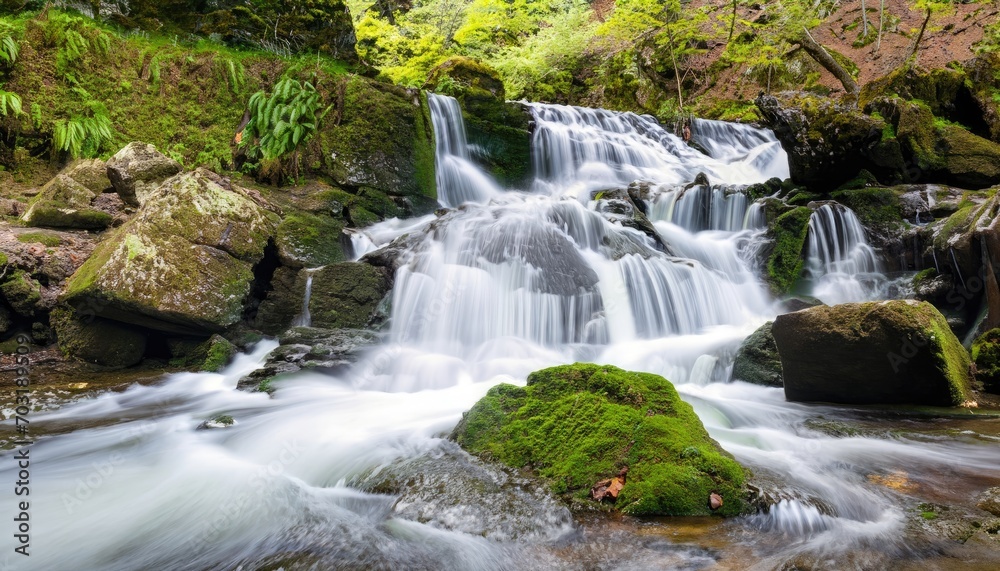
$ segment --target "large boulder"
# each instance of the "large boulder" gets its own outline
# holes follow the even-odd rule
[[[147,341],[147,335],[137,328],[118,322],[88,315],[80,315],[68,308],[58,307],[50,313],[50,322],[56,333],[59,346],[63,353],[87,362],[113,368],[122,368],[131,366],[140,362],[145,352]]]
[[[808,235],[809,223],[813,210],[803,206],[792,209],[776,216],[769,222],[767,233],[768,245],[763,253],[766,257],[764,263],[768,283],[772,292],[776,295],[786,294],[799,279],[804,266],[803,252]]]
[[[376,315],[379,304],[390,290],[391,284],[390,277],[386,269],[359,262],[343,262],[323,267],[314,273],[309,303],[312,325],[316,327],[333,329],[346,328],[362,328],[368,326]]]
[[[786,398],[793,401],[817,401],[856,404],[915,404],[945,406],[962,405],[970,400],[971,362],[968,353],[950,329],[944,317],[929,303],[906,300],[822,306],[777,316],[772,330],[780,357]]]
[[[114,217],[91,206],[97,194],[92,190],[65,173],[61,173],[46,184],[31,202],[21,219],[29,226],[40,226],[87,229],[102,229],[111,225]]]
[[[734,361],[732,376],[732,380],[738,380],[760,385],[778,387],[782,386],[782,372],[780,356],[772,332],[773,322],[769,321],[756,330],[741,343]]]
[[[177,161],[159,153],[153,145],[140,142],[132,142],[115,154],[107,163],[107,175],[114,189],[125,203],[132,206],[140,206],[162,181],[182,171],[182,167]]]
[[[316,267],[345,260],[345,256],[341,242],[344,225],[342,221],[322,214],[318,215],[307,212],[292,212],[285,215],[277,228],[276,243],[281,264],[293,268]]]
[[[615,490],[617,509],[631,515],[737,515],[745,511],[745,470],[710,437],[691,407],[681,399],[671,383],[658,375],[630,372],[610,366],[578,364],[539,370],[528,377],[526,387],[498,384],[465,415],[452,436],[468,452],[518,468],[531,468],[548,481],[554,492],[578,499],[608,495],[597,484],[609,482]]]
[[[142,207],[129,222],[112,232],[68,281],[62,299],[72,306],[96,308],[100,316],[162,331],[198,335],[221,331],[239,321],[254,279],[253,267],[263,258],[265,248],[274,235],[278,217],[256,202],[252,195],[211,172],[199,169],[172,177],[147,196]]]
[[[807,185],[812,191],[828,191],[838,187],[863,169],[875,172],[896,166],[897,158],[878,149],[882,141],[885,122],[881,119],[867,115],[851,107],[839,104],[828,98],[798,93],[776,95],[761,95],[755,101],[767,127],[771,128],[789,156],[790,176],[797,183]],[[879,164],[871,158],[887,154],[883,164]]]

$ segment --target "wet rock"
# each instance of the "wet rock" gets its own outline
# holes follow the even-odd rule
[[[612,366],[579,364],[546,369],[530,374],[526,388],[503,384],[495,386],[463,418],[451,436],[470,453],[502,461],[514,469],[531,467],[558,493],[589,496],[593,485],[628,466],[628,478],[617,497],[616,508],[634,515],[707,515],[712,513],[705,500],[714,492],[725,498],[725,505],[715,513],[728,516],[741,514],[744,509],[746,472],[710,438],[690,406],[680,399],[672,384],[657,375],[627,372]]]
[[[991,514],[1000,517],[1000,487],[994,487],[987,490],[981,494],[976,505],[980,509],[990,513]]]
[[[238,351],[236,346],[220,335],[214,334],[208,340],[176,338],[167,340],[172,358],[171,365],[183,367],[190,370],[217,372],[223,369],[232,359]]]
[[[823,305],[823,302],[815,298],[807,296],[797,296],[782,300],[782,304],[783,312],[786,313],[798,311],[812,307]]]
[[[333,329],[340,328],[362,328],[368,326],[372,321],[380,302],[390,290],[391,283],[385,269],[360,262],[343,262],[327,265],[314,273],[309,308],[312,319],[312,324],[316,327]]]
[[[50,321],[57,335],[59,346],[63,353],[87,362],[113,368],[122,368],[131,366],[140,362],[145,352],[147,339],[145,333],[138,329],[121,323],[96,317],[79,315],[71,309],[61,307],[53,310],[50,315]]]
[[[243,191],[211,172],[199,169],[172,177],[145,198],[144,205],[129,222],[110,233],[89,258],[69,279],[62,300],[75,307],[87,306],[99,308],[100,316],[157,330],[185,335],[204,335],[224,330],[242,319],[244,301],[250,292],[254,280],[253,267],[262,257],[276,225],[276,216],[262,208]]]
[[[971,354],[975,365],[976,377],[983,385],[984,390],[1000,395],[1000,329],[993,329],[988,331],[975,340],[972,346]]]
[[[176,161],[162,154],[152,145],[140,142],[132,142],[115,154],[107,163],[107,175],[113,188],[126,204],[137,207],[142,205],[150,194],[166,179],[182,171],[182,166]]]
[[[786,398],[793,401],[816,401],[857,404],[922,404],[940,406],[960,405],[969,401],[971,381],[969,356],[938,311],[926,302],[904,301],[888,301],[824,306],[778,316],[772,330],[781,360]]]
[[[363,350],[377,343],[379,338],[377,334],[371,331],[352,329],[327,329],[315,327],[292,327],[283,333],[279,338],[281,345],[269,354],[264,366],[240,380],[237,386],[241,389],[255,389],[263,381],[302,370],[316,369],[330,372],[339,370],[357,361]]]
[[[277,335],[290,326],[295,318],[302,312],[304,301],[306,276],[304,271],[283,266],[279,266],[275,271],[270,282],[270,289],[257,308],[256,312],[248,319],[250,325],[268,335]]]
[[[778,387],[782,386],[782,375],[781,362],[772,332],[773,322],[769,321],[760,327],[742,342],[737,352],[733,367],[732,380],[739,380],[755,384]]]

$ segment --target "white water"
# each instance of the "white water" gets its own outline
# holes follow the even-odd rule
[[[716,439],[741,461],[781,482],[784,500],[770,511],[738,523],[773,541],[782,559],[809,552],[833,560],[858,548],[898,553],[905,523],[898,497],[866,481],[868,473],[948,474],[944,483],[970,473],[997,474],[998,448],[953,439],[833,438],[804,427],[806,419],[838,417],[838,409],[785,403],[782,390],[725,382],[739,341],[772,315],[771,303],[746,261],[759,232],[751,206],[713,189],[680,197],[677,187],[703,171],[718,185],[758,181],[788,169],[781,155],[760,163],[770,138],[753,136],[749,127],[728,127],[732,141],[712,139],[697,122],[698,137],[717,159],[696,154],[645,118],[536,104],[537,143],[550,150],[535,157],[543,174],[532,195],[477,187],[450,195],[447,203],[470,202],[464,208],[415,221],[388,221],[364,231],[373,248],[434,222],[435,230],[418,240],[396,277],[390,338],[338,378],[312,373],[277,382],[275,395],[234,391],[236,382],[275,345],[266,342],[219,374],[177,374],[158,386],[136,386],[36,418],[32,424],[58,434],[32,446],[32,557],[15,568],[47,570],[255,569],[283,554],[298,554],[318,568],[448,569],[703,568],[716,557],[703,551],[666,550],[631,536],[577,535],[562,508],[544,503],[529,515],[497,508],[487,491],[465,496],[455,506],[435,497],[423,501],[365,492],[385,474],[420,461],[445,463],[451,449],[443,437],[489,388],[499,382],[523,384],[530,371],[580,359],[662,374],[675,383]],[[649,237],[595,213],[587,191],[627,183],[636,176],[658,184],[648,205],[654,225],[673,255],[661,253]],[[454,112],[433,97],[440,151],[443,128],[458,133]],[[196,431],[201,422],[223,412],[238,419],[235,427]],[[473,165],[456,160],[453,182],[486,176]],[[713,207],[708,217],[683,214],[688,200]],[[13,462],[7,457],[0,465],[1,481],[14,482]],[[13,502],[0,503],[0,520],[11,522]],[[12,553],[10,533],[4,535],[4,553]],[[826,258],[834,265],[845,256],[835,253]]]
[[[881,262],[867,240],[865,230],[855,214],[849,209],[838,204],[826,204],[817,209],[810,218],[807,248],[806,268],[807,276],[812,288],[811,294],[825,303],[830,304],[863,301],[879,297],[881,288],[886,284]]]
[[[311,326],[311,316],[309,308],[313,282],[314,272],[318,270],[319,268],[305,270],[306,276],[306,280],[302,307],[299,315],[294,318],[293,322],[293,326],[300,326],[307,327]]]
[[[501,191],[497,184],[471,162],[470,153],[460,107],[454,98],[446,96],[428,93],[427,97],[432,116],[436,142],[436,184],[438,191],[438,200],[445,206],[454,207],[466,202],[483,202]]]

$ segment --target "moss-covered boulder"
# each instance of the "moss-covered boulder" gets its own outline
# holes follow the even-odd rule
[[[961,405],[971,399],[971,361],[968,353],[952,332],[945,318],[929,303],[906,300],[821,306],[777,316],[772,330],[781,361],[786,399],[794,401],[817,401],[856,404],[912,404],[946,406]]]
[[[178,338],[168,340],[168,346],[172,357],[171,364],[195,370],[217,372],[223,369],[232,359],[238,351],[232,343],[220,335],[215,334],[206,340]]]
[[[424,88],[450,95],[462,95],[471,91],[482,91],[502,101],[505,97],[505,88],[502,80],[496,70],[474,59],[462,56],[453,56],[432,69],[429,73]]]
[[[615,507],[631,515],[738,515],[746,509],[744,484],[747,475],[744,469],[711,439],[690,405],[681,400],[671,382],[655,374],[628,372],[614,367],[579,363],[537,371],[529,376],[526,388],[498,384],[464,416],[452,436],[468,452],[518,468],[530,467],[549,482],[554,492],[587,499],[594,484],[628,469],[625,485],[618,496]],[[722,497],[722,506],[714,513],[709,502],[713,493]]]
[[[177,161],[162,154],[152,145],[140,142],[132,142],[115,154],[107,163],[107,175],[114,189],[125,203],[134,206],[141,206],[147,197],[158,187],[161,182],[182,171],[182,167]]]
[[[391,283],[386,269],[359,262],[343,262],[327,265],[314,273],[309,306],[313,327],[335,329],[342,328],[362,328],[368,325],[374,316],[380,302],[390,290]]]
[[[25,317],[34,317],[38,311],[39,304],[42,300],[41,285],[27,273],[21,270],[15,270],[0,283],[0,293],[13,310],[18,314]]]
[[[50,314],[50,323],[55,331],[60,349],[65,354],[87,362],[114,368],[122,368],[134,365],[140,362],[145,352],[147,341],[146,334],[137,328],[118,322],[89,315],[79,315],[71,309],[57,306]]]
[[[196,335],[221,331],[239,321],[254,278],[253,267],[263,258],[265,248],[274,235],[278,217],[258,203],[254,196],[209,171],[200,169],[172,177],[147,196],[142,207],[130,221],[107,236],[90,257],[69,279],[62,300],[75,307],[99,307],[101,316],[162,331]]]
[[[682,401],[671,383],[658,375],[625,371],[611,366],[577,364],[546,369],[530,374],[525,388],[504,384],[494,387],[463,417],[452,437],[469,452],[517,468],[531,468],[549,482],[554,492],[581,499],[589,497],[592,486],[627,469],[626,481],[617,498],[616,508],[631,515],[737,515],[745,511],[745,470],[710,437],[689,404]],[[722,497],[722,506],[714,513],[709,503],[712,493]]]
[[[92,190],[81,184],[66,174],[59,174],[45,185],[32,201],[21,218],[27,225],[33,226],[91,229],[102,229],[107,227],[113,222],[113,217],[92,207],[92,202],[97,195]]]
[[[862,169],[877,171],[881,169],[869,157],[882,140],[885,123],[882,119],[865,114],[851,107],[840,105],[827,98],[798,93],[779,96],[761,95],[755,102],[767,126],[772,129],[788,155],[791,177],[797,183],[806,185],[813,191],[828,191],[838,187]]]
[[[433,202],[436,198],[434,162],[434,137],[427,105],[420,93],[354,76],[342,79],[342,104],[335,119],[331,113],[321,126],[318,138],[322,155],[316,159],[322,161],[326,172],[339,185],[346,188],[370,187],[391,196],[406,197],[420,210],[428,210],[428,205],[420,198]]]
[[[306,212],[293,212],[285,215],[278,226],[275,240],[281,262],[285,266],[296,268],[309,267],[317,267],[345,260],[345,256],[341,243],[344,225],[342,221],[325,215],[319,215]]]
[[[808,234],[808,225],[813,211],[809,208],[802,206],[779,215],[769,224],[766,236],[770,243],[766,260],[767,281],[773,293],[778,296],[787,293],[799,278],[802,272],[804,264],[803,252]]]
[[[988,331],[975,340],[972,346],[971,355],[976,367],[976,378],[982,382],[985,391],[1000,394],[1000,329],[993,329]]]
[[[113,188],[107,174],[107,163],[100,159],[81,159],[73,162],[61,172],[89,190],[96,195],[106,192]]]
[[[772,332],[773,322],[769,321],[760,327],[744,340],[739,347],[733,364],[732,379],[760,385],[778,387],[782,386],[782,373],[781,362]]]

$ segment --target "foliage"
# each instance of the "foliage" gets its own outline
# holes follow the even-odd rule
[[[313,83],[288,77],[278,82],[269,96],[263,89],[250,96],[248,104],[250,119],[244,130],[249,136],[243,140],[251,159],[262,159],[262,166],[274,168],[277,161],[295,153],[299,146],[305,144],[315,133],[320,119],[321,97]],[[298,158],[295,154],[291,159],[291,171],[295,177],[298,172]]]

